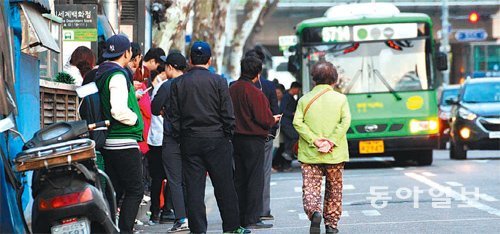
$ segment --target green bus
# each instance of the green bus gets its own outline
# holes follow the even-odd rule
[[[296,26],[298,42],[294,49],[295,55],[290,58],[289,69],[296,74],[303,85],[303,91],[308,92],[314,84],[310,75],[312,66],[320,60],[329,61],[336,66],[339,76],[339,81],[336,85],[337,90],[347,95],[352,117],[351,126],[347,134],[351,157],[393,156],[396,161],[414,160],[419,165],[431,165],[433,159],[432,152],[438,145],[438,112],[435,88],[437,68],[446,70],[446,56],[435,53],[432,31],[432,22],[430,17],[424,14],[412,13],[401,13],[394,5],[385,3],[367,3],[342,5],[331,8],[325,13],[325,17],[305,20]]]

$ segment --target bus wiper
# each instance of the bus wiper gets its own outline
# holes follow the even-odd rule
[[[352,88],[359,78],[360,76],[361,78],[363,74],[364,64],[364,57],[362,57],[362,59],[361,68],[357,71],[352,80],[348,86],[345,90],[346,95],[348,93],[349,93]]]
[[[393,94],[397,101],[403,100],[402,99],[398,93],[393,89],[387,81],[381,74],[377,69],[373,69],[373,71],[375,75],[386,87],[389,91],[389,92]]]

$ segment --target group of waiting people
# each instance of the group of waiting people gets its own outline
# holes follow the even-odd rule
[[[184,56],[179,52],[170,52],[167,57],[159,52],[152,56],[141,57],[125,35],[114,35],[107,40],[102,56],[105,61],[89,73],[98,88],[104,117],[111,120],[106,141],[101,151],[104,158],[106,171],[117,191],[117,201],[121,200],[119,222],[120,232],[132,232],[144,191],[142,154],[147,153],[152,180],[151,189],[151,222],[161,221],[159,200],[162,182],[166,177],[168,193],[164,213],[173,207],[174,225],[168,232],[187,231],[204,234],[207,230],[206,208],[204,201],[207,174],[212,183],[222,220],[224,233],[250,233],[250,229],[271,228],[273,224],[266,224],[261,221],[273,219],[270,208],[270,181],[272,160],[272,142],[276,135],[278,124],[283,115],[282,125],[291,124],[299,141],[298,159],[301,163],[304,181],[303,192],[304,209],[311,220],[311,232],[319,231],[319,224],[324,216],[327,233],[335,233],[341,210],[342,178],[343,163],[348,160],[346,134],[350,121],[349,110],[345,96],[333,91],[331,85],[337,81],[336,69],[329,62],[320,62],[313,68],[313,79],[318,86],[299,100],[297,107],[287,113],[277,106],[276,89],[272,82],[261,78],[263,54],[256,51],[247,52],[241,62],[241,77],[228,87],[225,79],[209,70],[211,54],[210,46],[204,42],[195,42],[191,47],[188,65]],[[327,177],[324,215],[321,215],[321,176]],[[155,79],[141,79],[136,76],[137,71],[146,78],[148,71],[159,70]],[[288,157],[290,147],[285,147],[284,158]],[[145,128],[149,112],[150,128]],[[147,68],[144,63],[150,63],[151,67]],[[86,74],[83,83],[88,82]],[[153,87],[150,95],[148,87]]]

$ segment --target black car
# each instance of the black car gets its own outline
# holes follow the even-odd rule
[[[500,150],[500,78],[476,78],[465,81],[459,93],[458,99],[448,99],[447,102],[453,105],[450,125],[451,129],[450,134],[451,138],[450,159],[466,159],[466,154],[467,150],[476,150],[480,149],[489,150]]]
[[[449,121],[451,117],[451,113],[452,105],[445,101],[451,99],[457,99],[460,88],[460,85],[449,85],[443,87],[439,95],[438,100],[438,107],[439,125],[440,129],[439,144],[439,149],[446,149],[446,144],[449,140],[449,134],[450,130],[449,125]]]

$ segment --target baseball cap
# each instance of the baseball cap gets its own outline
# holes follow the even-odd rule
[[[187,66],[186,58],[180,53],[176,52],[172,52],[174,53],[171,53],[167,56],[162,56],[160,57],[163,62],[165,62],[166,65],[170,65],[179,70],[184,70]]]
[[[192,45],[190,55],[191,57],[195,56],[204,57],[209,57],[211,56],[211,52],[210,45],[207,43],[203,41],[197,41]]]
[[[115,58],[122,55],[124,52],[130,49],[131,45],[130,41],[126,36],[118,34],[119,35],[114,35],[107,39],[106,42],[106,47],[104,52],[102,55],[103,58],[107,59],[111,58]]]

